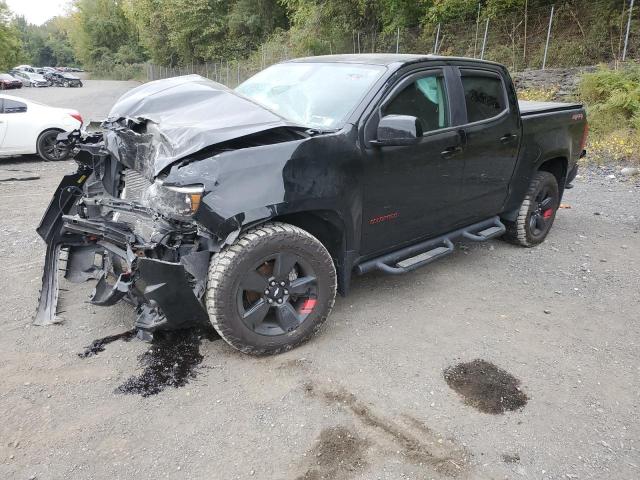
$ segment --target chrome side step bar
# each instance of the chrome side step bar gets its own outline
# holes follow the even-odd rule
[[[491,218],[432,239],[398,250],[359,264],[355,268],[356,274],[363,274],[374,270],[378,270],[390,274],[400,274],[407,273],[437,260],[452,253],[454,249],[453,241],[462,238],[479,242],[486,241],[503,235],[507,229],[496,215]]]

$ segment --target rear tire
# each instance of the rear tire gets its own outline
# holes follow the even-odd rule
[[[560,201],[558,184],[554,175],[544,171],[539,171],[533,177],[524,199],[521,205],[515,222],[503,220],[507,230],[503,238],[511,243],[526,247],[532,247],[544,242],[553,224]]]
[[[70,150],[68,149],[57,146],[56,141],[57,137],[61,130],[57,130],[49,129],[51,130],[46,130],[38,136],[37,145],[37,153],[44,161],[62,161],[68,159],[70,155]]]
[[[210,321],[222,338],[233,347],[244,353],[255,355],[277,354],[294,348],[305,342],[317,331],[327,318],[333,306],[336,292],[336,273],[332,258],[324,246],[314,236],[299,228],[285,223],[273,222],[248,230],[232,244],[213,256],[209,268],[206,302]]]

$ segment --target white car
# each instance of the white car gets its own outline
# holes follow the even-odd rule
[[[0,95],[0,155],[4,156],[30,154],[37,154],[46,161],[66,160],[70,153],[66,148],[58,146],[56,140],[58,133],[81,128],[83,121],[80,113],[75,110],[51,107],[17,97],[6,95]]]

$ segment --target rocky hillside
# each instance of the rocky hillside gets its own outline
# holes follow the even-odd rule
[[[571,100],[575,95],[581,74],[587,72],[593,72],[598,68],[594,66],[583,67],[556,69],[534,70],[528,70],[513,74],[514,83],[518,91],[532,91],[547,92],[550,100],[564,101]]]

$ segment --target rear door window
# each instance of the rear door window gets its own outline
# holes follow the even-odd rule
[[[471,123],[493,118],[499,115],[507,109],[505,90],[502,81],[498,76],[469,73],[463,73],[462,80],[465,98],[468,122]]]
[[[8,114],[11,113],[21,113],[27,111],[27,105],[24,103],[16,101],[9,99],[4,99],[2,110],[2,113]]]

